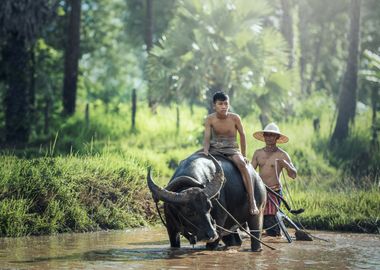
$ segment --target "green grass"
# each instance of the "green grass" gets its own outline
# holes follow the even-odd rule
[[[102,154],[93,156],[81,156],[51,157],[28,159],[24,159],[11,156],[0,156],[0,163],[5,165],[0,167],[0,192],[1,196],[0,211],[0,236],[19,236],[29,234],[39,235],[73,231],[82,232],[103,229],[119,229],[147,225],[152,216],[153,207],[149,194],[145,188],[146,164],[134,159],[127,155]]]
[[[351,231],[371,233],[380,233],[380,194],[378,189],[363,191],[347,191],[301,191],[293,193],[294,205],[303,207],[306,211],[297,217],[293,217],[294,221],[298,221],[306,227],[312,229],[334,230],[345,231]]]
[[[89,126],[85,125],[81,111],[69,119],[50,135],[48,140],[35,139],[27,149],[5,149],[0,156],[0,236],[12,236],[50,234],[65,232],[82,232],[103,229],[118,229],[145,225],[158,222],[152,199],[146,186],[146,171],[148,166],[152,166],[154,179],[162,186],[166,184],[179,162],[201,147],[203,136],[203,120],[207,111],[196,107],[193,114],[188,107],[182,105],[180,113],[180,127],[177,131],[175,108],[158,107],[157,113],[153,114],[144,106],[140,105],[137,116],[136,129],[131,131],[130,107],[121,105],[118,112],[106,114],[101,107],[91,108]],[[300,118],[278,123],[282,131],[289,136],[290,142],[280,146],[288,152],[297,168],[299,175],[295,181],[287,181],[294,204],[307,210],[299,216],[301,222],[308,228],[379,233],[379,175],[366,174],[362,162],[355,168],[365,173],[356,174],[351,168],[363,157],[356,152],[370,153],[369,142],[368,114],[359,115],[354,131],[338,150],[328,151],[328,141],[331,131],[331,112],[327,110],[321,117],[321,129],[319,133],[314,132],[311,118]],[[263,147],[263,143],[253,139],[252,133],[261,129],[257,116],[250,115],[243,120],[247,137],[247,158],[251,158],[255,149]],[[366,157],[371,168],[380,168],[378,153]]]

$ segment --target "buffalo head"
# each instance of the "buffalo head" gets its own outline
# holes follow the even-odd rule
[[[211,242],[217,239],[218,235],[215,228],[215,223],[210,214],[212,206],[211,199],[217,196],[224,183],[224,174],[221,165],[214,157],[210,156],[215,166],[216,170],[213,179],[204,186],[200,182],[193,178],[188,176],[179,176],[173,179],[166,189],[161,188],[156,185],[152,179],[150,168],[147,177],[148,186],[155,201],[163,201],[166,205],[166,213],[170,215],[170,220],[166,220],[171,226],[175,226],[190,242],[194,244],[196,240]]]

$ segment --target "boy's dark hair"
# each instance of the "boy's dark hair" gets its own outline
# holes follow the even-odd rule
[[[214,93],[213,98],[213,102],[215,105],[216,101],[222,101],[229,100],[229,96],[222,91],[217,91],[219,92]]]

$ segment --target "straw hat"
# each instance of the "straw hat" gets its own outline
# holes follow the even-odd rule
[[[289,141],[289,138],[281,133],[278,126],[274,123],[270,123],[263,129],[265,130],[255,132],[253,133],[253,137],[261,141],[265,141],[264,137],[264,133],[271,133],[280,135],[276,142],[280,144],[283,143],[285,143]]]

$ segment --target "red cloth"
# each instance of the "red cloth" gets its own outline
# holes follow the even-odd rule
[[[279,205],[279,199],[273,194],[268,192],[267,195],[267,200],[266,205],[264,211],[264,215],[276,215],[276,214],[278,210],[277,206]],[[273,203],[272,201],[273,199]]]

